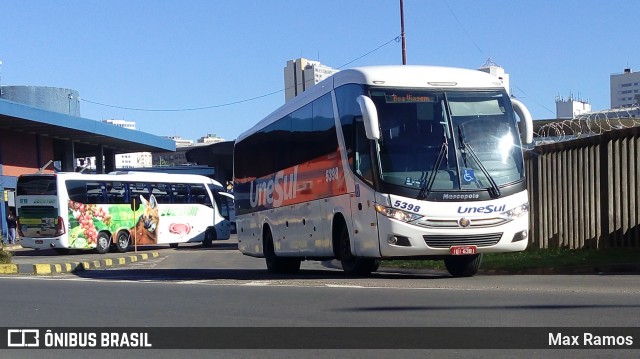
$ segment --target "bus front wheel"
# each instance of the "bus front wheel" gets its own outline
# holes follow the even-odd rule
[[[343,270],[347,275],[363,276],[367,276],[378,269],[380,262],[373,258],[365,258],[354,256],[351,251],[350,241],[348,231],[344,226],[341,232],[339,243],[340,243],[340,259]]]
[[[105,232],[100,232],[97,237],[96,242],[96,247],[95,249],[97,253],[102,254],[106,253],[109,249],[111,242],[111,240],[109,234]]]
[[[296,258],[285,258],[276,256],[274,248],[273,239],[271,232],[268,229],[265,234],[263,239],[264,253],[266,263],[268,271],[272,273],[295,273],[299,271],[301,263],[301,260]]]
[[[216,240],[216,232],[214,228],[208,228],[205,232],[205,234],[204,239],[202,243],[203,247],[204,247],[208,248],[213,246],[213,241]]]
[[[473,255],[449,256],[444,259],[445,266],[450,274],[454,277],[470,277],[476,274],[480,266],[482,258],[482,254],[475,254]]]

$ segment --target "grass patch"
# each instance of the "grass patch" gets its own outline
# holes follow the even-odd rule
[[[517,272],[541,268],[567,268],[585,266],[593,266],[615,264],[631,264],[640,263],[640,249],[635,248],[617,249],[579,249],[575,250],[565,249],[529,249],[523,252],[495,253],[484,254],[480,270],[497,270],[513,272]],[[416,260],[394,260],[382,262],[382,265],[388,267],[422,269],[445,269],[444,261]]]

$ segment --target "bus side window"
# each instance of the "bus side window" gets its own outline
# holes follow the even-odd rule
[[[174,197],[175,203],[187,203],[188,197],[188,189],[186,185],[184,184],[175,184],[174,186],[173,184]]]
[[[84,181],[74,180],[66,180],[65,184],[69,198],[72,201],[82,203],[87,203],[87,190]]]
[[[370,154],[370,142],[366,137],[364,125],[362,121],[362,117],[360,116],[354,118],[354,127],[355,161],[354,165],[356,173],[365,180],[371,184],[373,183],[373,167]]]
[[[91,204],[98,204],[103,203],[103,195],[102,184],[97,182],[86,182],[86,194],[87,196],[86,203]]]
[[[108,199],[109,203],[118,204],[122,204],[126,203],[126,193],[124,184],[119,182],[111,182],[106,185],[108,195]]]
[[[151,195],[152,193],[156,199],[157,203],[161,204],[170,203],[170,198],[168,193],[167,192],[167,188],[164,184],[160,184],[154,183],[149,185],[151,191]]]
[[[205,198],[206,190],[203,185],[195,184],[193,184],[189,186],[189,203],[192,203],[205,204]]]

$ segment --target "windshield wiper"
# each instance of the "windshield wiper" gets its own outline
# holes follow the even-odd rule
[[[448,143],[445,137],[445,141],[443,142],[434,166],[431,171],[427,180],[422,186],[418,195],[418,199],[424,199],[430,192],[434,182],[435,182],[436,175],[440,167],[441,162],[444,157],[448,152]]]
[[[479,168],[488,180],[491,186],[488,190],[491,197],[496,198],[501,195],[500,189],[495,181],[480,159],[471,147],[466,141],[461,124],[457,126],[460,144],[461,153],[465,158],[465,164],[466,162],[466,158],[467,152],[473,160],[477,163]]]

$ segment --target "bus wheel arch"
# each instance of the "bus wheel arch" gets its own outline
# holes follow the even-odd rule
[[[333,219],[332,228],[332,240],[333,252],[336,259],[341,260],[341,245],[340,241],[343,228],[347,228],[346,221],[341,213],[337,213]]]
[[[339,219],[334,217],[333,236],[332,240],[334,247],[334,253],[336,254],[336,258],[340,260],[343,270],[347,275],[360,276],[366,276],[377,270],[380,264],[379,260],[372,258],[359,257],[353,254],[351,250],[351,241],[349,231],[344,219],[341,215]]]
[[[266,223],[263,227],[263,233],[262,237],[263,243],[263,253],[268,271],[272,273],[295,273],[299,271],[301,262],[301,258],[291,257],[278,257],[275,253],[275,249],[271,227]]]
[[[102,231],[97,234],[96,241],[96,247],[95,249],[97,253],[102,254],[106,253],[109,249],[111,244],[111,236],[109,232],[105,231]]]
[[[122,230],[117,233],[115,244],[116,251],[120,253],[125,253],[128,249],[131,244],[131,237],[129,232],[125,230]]]

